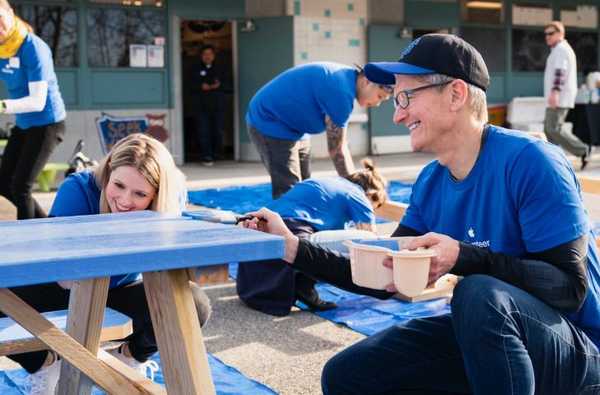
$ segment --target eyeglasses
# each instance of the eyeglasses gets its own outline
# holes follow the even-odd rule
[[[554,31],[545,31],[544,34],[545,36],[549,36],[553,35],[559,31],[556,30],[552,30]]]
[[[445,82],[434,84],[427,85],[411,89],[403,90],[398,92],[394,97],[394,107],[396,108],[401,107],[399,108],[405,109],[409,106],[410,102],[410,98],[414,95],[414,93],[418,91],[427,89],[446,85],[450,83],[455,80],[451,80]]]

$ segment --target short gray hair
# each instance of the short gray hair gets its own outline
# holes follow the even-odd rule
[[[483,123],[488,123],[487,101],[485,92],[480,88],[472,84],[465,82],[467,84],[469,93],[469,105],[477,120]],[[425,83],[434,84],[440,84],[452,82],[456,78],[441,74],[427,74],[425,75],[421,75],[415,76],[417,79]],[[443,88],[443,86],[437,88],[440,92]]]

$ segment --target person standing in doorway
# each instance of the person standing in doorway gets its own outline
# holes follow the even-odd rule
[[[549,141],[560,146],[572,154],[581,158],[581,171],[586,167],[589,159],[590,148],[571,132],[564,130],[564,124],[568,111],[574,107],[577,90],[577,74],[576,57],[572,48],[565,38],[565,27],[560,21],[553,21],[546,26],[544,30],[546,44],[552,49],[546,61],[544,76],[544,95],[546,102],[546,109],[544,125],[544,131]]]
[[[17,207],[17,219],[43,218],[47,215],[32,196],[32,187],[38,175],[43,169],[54,150],[64,137],[66,112],[54,69],[51,50],[45,42],[32,32],[31,27],[16,16],[8,0],[0,0],[0,80],[4,81],[10,99],[0,100],[0,113],[16,115],[16,125],[12,130],[3,154],[0,169],[0,193]]]
[[[264,164],[271,178],[273,199],[277,198],[286,192],[295,184],[310,177],[310,134],[317,134],[326,131],[329,154],[339,175],[345,177],[356,172],[348,145],[346,134],[347,123],[352,112],[355,98],[361,107],[375,107],[390,97],[392,87],[371,82],[363,70],[331,62],[315,62],[294,67],[284,72],[262,87],[254,96],[250,102],[246,117],[249,137],[257,149]],[[393,77],[389,83],[394,84]]]
[[[215,65],[216,53],[215,47],[211,45],[205,45],[201,51],[201,61],[194,73],[197,80],[196,89],[200,96],[197,120],[198,120],[198,133],[200,145],[202,163],[207,166],[212,166],[215,160],[221,156],[223,134],[225,105],[225,98],[223,88],[223,74],[221,69]]]

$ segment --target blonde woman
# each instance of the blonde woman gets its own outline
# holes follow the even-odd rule
[[[183,205],[184,177],[175,165],[172,157],[162,143],[146,135],[133,134],[118,142],[95,170],[76,173],[69,176],[60,187],[50,212],[50,216],[71,216],[146,210],[176,214],[180,213]],[[144,374],[152,363],[147,361],[157,350],[156,342],[140,273],[132,273],[127,275],[111,276],[107,306],[132,318],[133,332],[118,349],[111,350],[111,354]],[[8,356],[30,372],[31,394],[54,394],[60,368],[60,362],[55,352],[41,351]],[[67,308],[69,295],[68,283],[51,283],[11,289],[40,312]],[[202,326],[210,314],[210,303],[203,291],[195,283],[190,284]]]
[[[0,80],[4,82],[8,97],[0,101],[0,114],[15,114],[15,123],[3,153],[0,169],[0,194],[10,201],[16,206],[18,219],[24,219],[46,217],[46,213],[31,195],[32,188],[37,176],[42,170],[56,147],[64,139],[66,112],[54,69],[51,50],[46,43],[31,31],[31,27],[15,15],[8,1],[0,0],[0,76]]]

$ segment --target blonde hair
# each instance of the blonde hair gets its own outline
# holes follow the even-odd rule
[[[365,169],[357,171],[345,177],[345,178],[361,187],[375,208],[377,208],[387,200],[387,192],[386,190],[387,182],[383,176],[378,171],[372,160],[368,158],[365,158],[360,162]]]
[[[101,192],[100,201],[100,213],[109,213],[110,209],[105,194],[105,189],[114,170],[122,166],[130,166],[136,169],[156,191],[155,196],[148,209],[162,213],[181,214],[182,204],[185,200],[185,191],[184,176],[177,168],[171,155],[165,146],[157,140],[144,134],[137,133],[128,136],[117,142],[108,154],[100,162],[94,173],[96,181]]]
[[[564,24],[560,21],[553,21],[545,25],[544,30],[551,27],[557,30],[560,34],[564,35],[565,33],[565,29]]]

